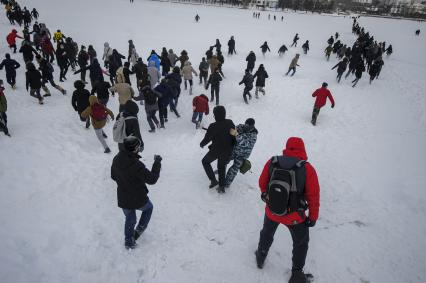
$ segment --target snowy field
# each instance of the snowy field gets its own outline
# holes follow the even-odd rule
[[[281,152],[288,137],[299,136],[304,139],[309,159],[316,168],[321,186],[320,219],[311,231],[311,238],[305,271],[315,274],[315,282],[426,282],[426,190],[426,111],[426,53],[425,24],[411,21],[370,18],[361,18],[360,23],[378,39],[393,45],[394,54],[386,60],[380,79],[369,85],[366,73],[354,89],[348,79],[336,84],[336,72],[329,69],[338,61],[333,55],[328,63],[322,54],[328,38],[337,31],[345,44],[352,45],[355,39],[351,32],[352,19],[341,17],[284,13],[285,21],[268,21],[265,13],[259,20],[253,19],[251,10],[139,1],[131,5],[127,1],[75,0],[20,0],[22,4],[36,8],[51,31],[59,29],[82,45],[92,44],[100,57],[106,40],[123,54],[127,54],[127,41],[132,38],[145,63],[151,49],[172,48],[177,53],[186,48],[195,69],[206,51],[219,37],[224,50],[231,35],[235,36],[238,55],[225,58],[224,71],[226,78],[221,86],[221,103],[226,106],[228,115],[236,124],[255,117],[260,136],[251,157],[253,172],[237,178],[224,196],[208,189],[209,182],[200,163],[206,151],[198,146],[205,132],[195,130],[190,120],[192,110],[191,97],[183,89],[178,108],[182,116],[179,120],[172,114],[165,130],[150,135],[143,108],[139,115],[145,146],[142,159],[150,167],[155,153],[163,155],[163,166],[159,183],[149,189],[154,211],[149,227],[133,252],[123,248],[124,215],[116,203],[116,185],[110,178],[110,164],[118,149],[110,137],[108,141],[113,153],[105,155],[92,129],[86,130],[71,106],[72,83],[79,77],[68,73],[68,81],[63,85],[69,93],[65,97],[51,88],[52,94],[42,106],[25,91],[23,66],[18,71],[18,88],[14,92],[7,86],[5,91],[9,104],[8,116],[11,139],[0,134],[0,282],[148,282],[152,283],[185,282],[221,283],[286,282],[291,274],[291,239],[286,227],[279,227],[263,270],[257,269],[254,256],[263,219],[264,204],[260,199],[257,182],[261,169],[268,158]],[[245,105],[242,98],[243,87],[238,85],[246,65],[245,58],[250,50],[255,51],[258,58],[255,69],[263,62],[270,78],[266,82],[266,95]],[[333,110],[328,103],[321,111],[316,128],[309,124],[314,101],[311,94],[323,81],[328,82],[337,104]],[[299,45],[309,39],[311,51],[299,60],[300,67],[294,77],[283,77],[294,54],[303,52],[300,47],[293,48],[281,59],[276,52],[283,42],[289,47],[296,31],[300,36]],[[4,40],[11,27],[2,12],[0,19],[1,57],[9,51]],[[266,40],[273,51],[262,58],[259,47]],[[109,107],[117,114],[118,102],[112,97]],[[194,89],[195,94],[205,92],[197,82]],[[414,37],[414,31],[419,28],[423,31],[420,37]],[[205,126],[214,119],[210,114],[204,121]],[[202,18],[198,24],[193,21],[196,13]],[[105,130],[112,136],[112,122]],[[60,72],[55,64],[57,83]],[[14,56],[22,64],[22,55]],[[4,71],[0,71],[0,77],[5,80]]]

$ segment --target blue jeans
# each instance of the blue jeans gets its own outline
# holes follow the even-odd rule
[[[201,123],[203,117],[203,113],[201,112],[193,112],[192,121],[193,123],[197,123],[197,122]]]
[[[135,228],[136,220],[136,210],[134,209],[124,209],[123,207],[123,211],[126,218],[125,221],[124,231],[125,239],[125,243],[128,244],[132,243],[134,241],[133,237]],[[149,199],[146,204],[141,208],[137,209],[138,210],[142,211],[142,215],[141,216],[138,224],[136,228],[139,232],[141,232],[146,229],[150,220],[152,214],[153,206]]]

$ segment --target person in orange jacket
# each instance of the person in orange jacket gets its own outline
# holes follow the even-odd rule
[[[272,157],[265,165],[259,179],[259,185],[261,192],[261,198],[266,203],[263,228],[260,233],[258,248],[255,253],[257,265],[259,269],[263,268],[265,259],[272,244],[274,235],[279,225],[283,224],[289,229],[293,242],[292,273],[289,283],[303,282],[307,282],[309,276],[313,276],[303,272],[308,249],[309,237],[309,228],[315,225],[319,214],[320,188],[317,175],[315,169],[307,160],[307,156],[303,140],[298,137],[291,137],[287,140],[286,147],[283,151],[283,155]],[[276,189],[273,185],[281,178],[271,176],[281,176],[275,173],[277,169],[293,170],[295,183],[295,191],[289,193],[289,203],[283,206],[278,202],[279,206],[282,206],[284,213],[277,214],[276,210],[277,200],[281,200],[272,189]],[[309,210],[309,215],[306,217],[306,210]],[[281,189],[276,191],[281,193]]]
[[[313,110],[311,122],[314,126],[316,125],[316,121],[319,114],[321,108],[326,104],[327,98],[330,100],[331,104],[331,108],[334,108],[335,104],[333,97],[330,91],[327,89],[328,85],[325,81],[322,85],[322,87],[316,90],[315,91],[312,95],[312,97],[316,97],[316,98]]]

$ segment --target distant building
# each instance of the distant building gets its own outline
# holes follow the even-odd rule
[[[254,0],[250,3],[254,6],[264,8],[274,8],[278,7],[278,0]]]
[[[372,4],[372,0],[352,0],[352,2],[356,3],[369,5]]]

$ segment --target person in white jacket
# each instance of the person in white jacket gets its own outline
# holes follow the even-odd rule
[[[138,53],[137,53],[135,48],[134,47],[131,51],[130,57],[129,60],[130,64],[131,62],[132,67],[136,64],[139,57]]]
[[[192,95],[193,78],[192,74],[195,74],[197,77],[198,75],[196,71],[195,71],[190,62],[191,61],[186,61],[184,64],[184,66],[181,71],[181,75],[184,77],[184,81],[185,91],[187,88],[187,81],[189,81],[190,88],[189,89],[189,94]]]
[[[104,52],[102,58],[103,61],[104,59],[104,65],[107,69],[109,66],[109,59],[113,52],[113,49],[110,47],[108,42],[105,42],[104,45]]]
[[[158,82],[160,81],[161,75],[160,71],[158,70],[156,66],[155,61],[149,61],[147,70],[150,78],[151,89],[153,89]]]

